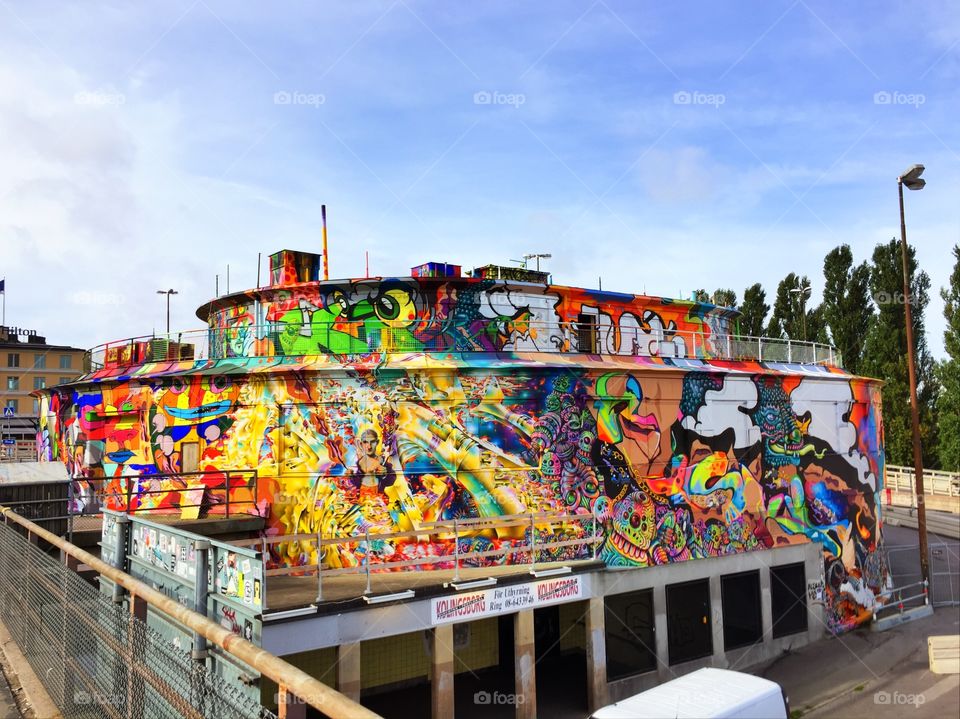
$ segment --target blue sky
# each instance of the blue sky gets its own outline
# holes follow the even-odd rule
[[[850,243],[858,261],[868,258],[875,244],[899,234],[895,177],[914,161],[926,164],[927,189],[907,196],[908,234],[935,286],[927,321],[930,348],[942,356],[943,309],[937,291],[950,274],[950,247],[960,241],[960,7],[956,3],[698,2],[671,4],[644,2],[459,3],[419,1],[273,4],[186,0],[149,4],[0,1],[0,274],[7,279],[7,323],[34,328],[53,341],[83,346],[164,329],[164,299],[154,292],[173,286],[173,328],[198,328],[194,309],[214,295],[214,276],[231,266],[231,290],[255,285],[257,252],[320,248],[320,203],[329,205],[332,277],[360,276],[369,251],[372,275],[404,274],[424,260],[503,265],[527,252],[551,252],[547,267],[559,283],[667,295],[763,282],[770,296],[787,271],[810,275],[816,300],[821,292],[823,255],[840,242]]]

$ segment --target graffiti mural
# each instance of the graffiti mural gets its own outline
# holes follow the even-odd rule
[[[331,538],[421,529],[425,522],[546,511],[595,514],[605,530],[600,557],[611,566],[646,566],[812,541],[821,542],[825,551],[827,596],[838,629],[856,623],[883,576],[877,564],[877,441],[860,430],[879,423],[878,393],[864,379],[705,370],[665,376],[655,372],[560,370],[493,372],[478,368],[251,374],[243,381],[200,375],[159,379],[151,384],[128,381],[51,395],[49,416],[59,422],[56,447],[75,475],[109,477],[133,471],[142,475],[132,495],[151,485],[150,476],[179,471],[183,443],[200,442],[203,469],[258,468],[262,508],[269,512],[272,533],[321,533]],[[324,549],[331,566],[356,566],[366,550],[397,558],[440,557],[450,554],[446,539],[413,542],[371,542],[371,548],[348,544]],[[527,529],[511,528],[461,539],[461,550],[523,546]],[[273,563],[295,565],[316,562],[315,546],[293,542],[276,546]],[[50,427],[40,429],[51,457]],[[138,500],[156,504],[162,491]],[[573,537],[584,528],[564,527]],[[171,497],[183,487],[168,486]]]
[[[234,470],[256,470],[256,485],[226,479],[227,492],[204,509],[216,514],[227,497],[268,518],[268,533],[371,539],[323,546],[324,560],[331,567],[359,566],[369,557],[422,560],[421,569],[450,567],[451,537],[424,532],[411,540],[385,536],[429,528],[431,522],[542,512],[583,514],[603,529],[598,554],[609,566],[650,566],[816,541],[824,550],[823,598],[832,628],[840,632],[866,619],[886,575],[879,550],[879,495],[883,461],[879,384],[831,366],[712,359],[737,314],[729,310],[689,302],[475,278],[403,278],[321,283],[300,281],[296,265],[276,264],[276,286],[220,298],[197,311],[210,322],[210,359],[99,366],[76,384],[43,391],[37,444],[41,459],[65,461],[83,503],[88,483],[105,480],[120,507],[174,510],[196,486],[186,477],[196,471],[212,487]],[[529,532],[537,532],[537,546],[588,536],[592,521],[554,526],[505,526],[462,535],[460,551],[504,550],[489,562],[529,562]],[[272,544],[270,565],[300,566],[318,561],[315,541]],[[544,548],[542,561],[588,557],[586,544]]]
[[[219,300],[197,311],[211,327],[211,351],[216,357],[281,356],[366,353],[372,351],[502,351],[506,350],[583,351],[620,355],[711,358],[717,351],[716,343],[731,332],[735,311],[691,302],[553,286],[537,288],[492,279],[423,277],[361,280],[339,283],[294,283],[231,296],[229,304]]]

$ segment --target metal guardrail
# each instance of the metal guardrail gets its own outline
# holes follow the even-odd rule
[[[960,473],[923,469],[924,493],[931,495],[938,495],[954,497],[960,497]],[[915,472],[913,467],[886,465],[884,488],[896,491],[915,493]]]
[[[154,474],[127,474],[110,477],[73,477],[70,500],[74,514],[98,514],[102,507],[117,511],[130,512],[176,511],[193,507],[210,510],[229,518],[232,513],[251,514],[242,507],[256,506],[258,473],[256,469],[218,470]],[[159,494],[170,501],[163,506],[153,506],[149,498]],[[157,489],[150,488],[153,482],[172,483],[180,486],[163,486]],[[230,498],[244,491],[249,493],[252,499]],[[190,504],[191,493],[195,494],[201,491],[196,504]]]
[[[475,327],[438,320],[413,320],[408,327],[385,326],[382,322],[342,322],[301,324],[279,323],[199,329],[167,334],[153,334],[119,340],[89,349],[86,359],[92,372],[108,367],[125,367],[149,362],[205,360],[232,357],[255,357],[331,355],[357,355],[375,352],[466,351],[514,351],[662,357],[713,360],[751,360],[841,366],[843,361],[835,347],[814,342],[649,328],[556,322],[550,323],[492,319]]]
[[[170,644],[144,623],[147,606],[206,638],[207,642],[277,683],[279,690],[279,718],[302,711],[304,703],[335,719],[376,719],[377,715],[299,669],[236,634],[2,506],[4,521],[0,528],[0,616],[57,705],[67,718],[78,717],[187,717],[191,719],[272,719],[277,715],[243,697],[186,652]],[[129,613],[38,547],[41,540],[60,550],[71,566],[87,565],[128,592]],[[27,530],[27,540],[15,533],[10,523]]]
[[[323,578],[347,575],[366,575],[365,595],[371,594],[371,573],[390,572],[428,565],[452,565],[454,572],[453,582],[460,581],[459,573],[463,563],[511,555],[527,555],[527,565],[532,572],[539,562],[575,561],[589,559],[597,560],[597,547],[605,538],[595,512],[590,514],[526,513],[487,518],[458,519],[424,523],[424,529],[378,534],[365,530],[364,534],[346,537],[325,538],[322,533],[299,533],[230,541],[232,545],[240,547],[261,547],[264,557],[268,555],[267,547],[288,542],[308,543],[307,549],[318,548],[316,563],[266,569],[265,577],[299,574],[317,576],[317,602],[323,601]],[[445,554],[401,560],[380,557],[371,563],[370,541],[409,539],[416,541],[422,536],[436,536],[452,545],[452,551]],[[484,531],[529,528],[526,542],[489,550],[461,552],[459,540],[466,536],[475,536]],[[363,547],[364,559],[362,565],[334,568],[323,563],[323,547]],[[578,522],[590,522],[589,536],[572,539],[554,539],[549,536],[538,542],[538,527]],[[542,557],[543,553],[552,550],[590,546],[588,556],[561,560]]]

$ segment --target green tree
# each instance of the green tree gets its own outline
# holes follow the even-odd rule
[[[864,374],[883,379],[883,417],[887,460],[895,465],[913,465],[911,408],[910,401],[903,289],[903,275],[900,244],[896,238],[887,243],[878,244],[873,252],[870,270],[870,291],[879,311],[867,335],[861,369]],[[934,467],[939,465],[936,449],[935,400],[938,395],[933,360],[927,345],[924,327],[924,314],[929,302],[930,279],[926,273],[918,269],[914,248],[908,247],[908,259],[918,392],[918,402],[924,465]]]
[[[944,316],[947,322],[947,328],[944,334],[946,357],[938,368],[938,373],[941,389],[937,403],[938,417],[938,451],[941,468],[955,472],[960,471],[960,245],[954,245],[953,252],[955,262],[948,286],[941,289],[941,296],[944,301]]]
[[[779,283],[771,317],[767,330],[767,336],[774,338],[804,340],[818,335],[819,321],[814,311],[809,309],[809,291],[797,291],[811,286],[807,276],[800,277],[791,272]],[[813,327],[807,327],[807,320],[817,324]]]
[[[716,289],[711,298],[713,304],[721,307],[732,308],[737,308],[737,293],[731,289]]]
[[[693,301],[706,304],[710,304],[710,297],[705,289],[696,289],[693,294]]]
[[[859,374],[865,339],[875,316],[870,298],[870,268],[866,261],[854,267],[852,250],[845,244],[834,249],[825,257],[824,264],[825,283],[822,306],[822,318],[832,343],[841,353],[845,369],[855,374]]]
[[[759,337],[766,336],[765,329],[766,317],[771,307],[765,302],[765,292],[759,282],[755,284],[745,290],[743,302],[740,308],[741,316],[739,321],[740,331],[742,336]]]

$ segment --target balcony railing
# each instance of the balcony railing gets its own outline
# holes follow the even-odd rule
[[[658,327],[616,326],[587,323],[543,323],[482,319],[466,324],[435,320],[416,321],[405,327],[391,327],[378,321],[298,324],[277,322],[263,325],[244,325],[129,338],[95,347],[87,353],[92,372],[108,367],[125,367],[151,362],[204,360],[237,357],[260,357],[329,355],[346,356],[379,353],[438,352],[498,352],[502,351],[568,353],[712,360],[753,360],[817,365],[842,366],[838,351],[829,345],[791,340],[671,330]]]

